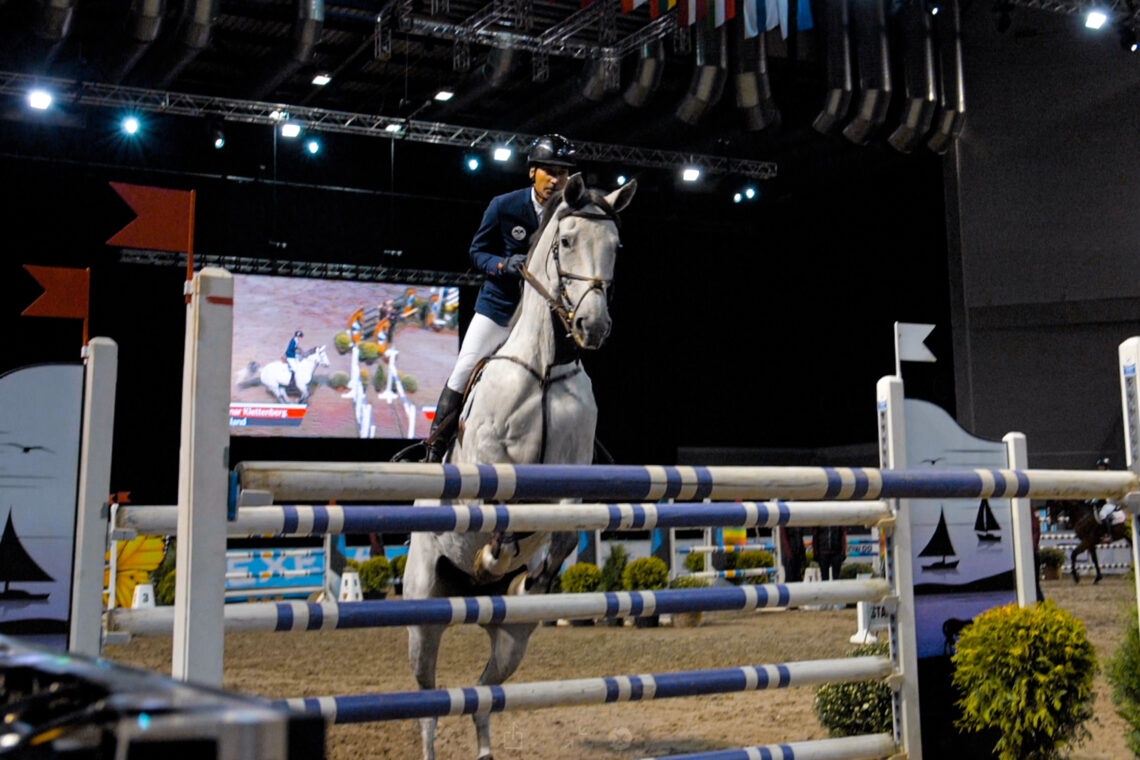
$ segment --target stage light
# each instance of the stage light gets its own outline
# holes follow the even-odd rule
[[[733,195],[733,202],[738,204],[742,202],[743,198],[742,193],[738,192]]]
[[[276,109],[269,114],[270,118],[275,121],[281,121],[287,118],[288,114],[282,110]]]
[[[755,188],[751,186],[744,187],[744,197],[750,200],[754,199],[757,193]]]
[[[444,102],[448,101],[453,98],[455,93],[451,91],[445,90],[440,90],[435,94],[434,99],[437,101]]]
[[[293,122],[288,122],[281,125],[281,136],[287,138],[295,138],[299,136],[301,130],[300,125]]]
[[[324,73],[320,73],[315,75],[311,83],[316,86],[324,86],[331,82],[331,76]]]
[[[623,186],[627,182],[627,178],[623,175],[617,175],[616,181],[618,186]]]
[[[473,172],[479,170],[480,164],[478,158],[471,156],[465,157],[465,165],[468,171]]]
[[[128,135],[135,135],[139,131],[140,125],[138,118],[133,116],[128,116],[123,119],[121,123],[121,127],[124,133]]]
[[[221,129],[214,128],[211,133],[213,144],[215,149],[220,149],[224,147],[225,143],[225,136]]]
[[[1137,52],[1140,47],[1138,44],[1137,35],[1135,29],[1125,26],[1121,29],[1120,44],[1123,49],[1128,52]]]
[[[682,179],[686,182],[695,182],[700,178],[701,174],[700,169],[693,167],[686,167],[682,173]]]
[[[403,127],[399,124],[392,123],[394,124],[389,124],[385,127],[385,131],[389,133],[399,133]]]
[[[929,11],[932,16],[938,15],[940,11],[940,7],[936,4],[931,4]]]
[[[1085,26],[1090,29],[1097,30],[1101,29],[1107,22],[1108,18],[1106,13],[1100,10],[1092,10],[1086,15]]]
[[[45,110],[51,106],[53,100],[52,96],[48,91],[40,89],[35,89],[28,92],[28,103],[31,108],[37,110]]]
[[[504,147],[497,147],[493,153],[493,159],[498,162],[504,162],[509,161],[512,155],[511,149]]]
[[[311,139],[306,142],[306,148],[307,152],[311,155],[316,155],[320,151],[321,147],[319,141],[315,139]]]

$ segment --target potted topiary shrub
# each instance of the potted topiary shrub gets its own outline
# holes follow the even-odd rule
[[[561,583],[562,591],[568,593],[590,593],[596,591],[601,584],[601,571],[595,564],[579,562],[566,569],[561,576]],[[595,623],[594,619],[572,619],[571,626],[591,626]]]
[[[1132,606],[1126,613],[1124,638],[1108,663],[1108,681],[1113,686],[1112,697],[1117,713],[1128,724],[1127,743],[1134,756],[1140,757],[1140,629],[1138,623],[1136,606]]]
[[[1038,551],[1038,559],[1042,569],[1043,578],[1047,580],[1059,580],[1061,576],[1061,569],[1065,562],[1066,556],[1062,549],[1055,547],[1046,547]]]
[[[390,562],[390,566],[393,576],[392,590],[394,594],[402,595],[402,585],[407,559],[407,553],[395,556]]]
[[[757,550],[753,551],[747,551],[734,555],[736,559],[734,569],[741,570],[764,568],[771,568],[775,566],[775,560],[772,553],[764,550]],[[733,580],[735,585],[765,582],[767,578],[763,576],[752,576]]]
[[[623,572],[622,578],[624,589],[632,591],[657,590],[664,589],[668,582],[668,569],[664,561],[655,557],[639,558],[629,563]],[[659,623],[659,618],[657,614],[645,616],[639,616],[635,618],[635,627],[656,627]]]
[[[892,729],[892,691],[887,684],[878,680],[865,680],[856,682],[836,683],[825,683],[818,688],[811,707],[832,738],[881,733],[889,733]],[[859,645],[849,653],[849,657],[880,656],[889,656],[889,646],[887,642]]]
[[[624,546],[620,544],[610,544],[610,549],[601,569],[601,577],[600,590],[606,592],[623,590],[623,574],[628,562],[628,554]],[[621,617],[608,617],[602,619],[605,625],[621,627],[625,622]]]
[[[358,571],[360,577],[362,594],[365,599],[383,599],[386,595],[389,583],[392,577],[391,565],[386,558],[381,556],[377,556],[360,563]]]
[[[957,703],[963,713],[956,725],[969,731],[997,730],[1000,735],[993,750],[1000,760],[1054,760],[1090,735],[1083,723],[1093,716],[1093,679],[1098,667],[1094,649],[1088,639],[1083,624],[1048,600],[1023,609],[1013,604],[985,611],[961,631],[951,663],[955,666],[952,682],[961,697]]]

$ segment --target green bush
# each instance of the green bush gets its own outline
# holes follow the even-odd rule
[[[388,584],[392,577],[391,567],[387,559],[381,555],[369,559],[361,563],[358,572],[360,576],[362,592],[367,593],[387,592]]]
[[[380,349],[378,344],[374,342],[363,341],[358,344],[359,354],[359,361],[370,364],[376,362],[380,355]]]
[[[370,379],[370,374],[368,368],[361,367],[359,373],[360,371],[360,378],[361,386],[366,388],[369,383]]]
[[[623,588],[627,590],[655,590],[664,589],[668,582],[668,569],[664,561],[655,557],[648,557],[634,560],[628,564],[622,574]]]
[[[176,570],[172,569],[163,576],[159,583],[155,588],[155,599],[157,605],[168,606],[174,604],[175,595]]]
[[[817,688],[812,707],[820,722],[833,738],[880,733],[889,733],[892,729],[892,692],[887,684],[874,680],[840,683],[826,683]],[[875,656],[888,656],[889,646],[886,641],[858,646],[848,654],[852,657]]]
[[[569,567],[562,575],[562,589],[569,593],[587,593],[596,591],[601,583],[601,571],[595,564],[579,562]]]
[[[871,564],[858,562],[845,562],[841,567],[839,576],[841,580],[855,580],[859,574],[873,574],[873,567]]]
[[[347,388],[350,380],[349,375],[344,372],[335,372],[330,374],[327,381],[329,386],[330,387],[336,390],[343,390]]]
[[[407,554],[403,553],[393,558],[390,563],[390,567],[394,577],[403,579],[407,560]]]
[[[610,544],[610,551],[601,569],[601,590],[606,592],[623,590],[623,574],[628,562],[628,552],[622,544]]]
[[[1060,568],[1064,566],[1066,558],[1065,552],[1061,549],[1056,547],[1048,547],[1038,550],[1038,559],[1042,567],[1047,567]]]
[[[684,567],[691,572],[703,572],[704,570],[705,555],[701,553],[690,553],[686,555],[684,562]]]
[[[690,576],[678,576],[669,583],[669,588],[677,589],[684,588],[704,588],[709,586],[708,580],[701,578],[697,578]]]
[[[413,375],[401,373],[399,375],[400,380],[404,387],[405,393],[415,393],[419,388],[418,379]]]
[[[159,566],[150,574],[150,581],[155,591],[155,600],[157,605],[172,605],[174,600],[174,573],[176,562],[176,539],[171,538],[166,545],[163,559]],[[164,587],[167,577],[171,578],[168,584],[168,594],[164,595]]]
[[[744,569],[769,568],[775,566],[775,560],[772,553],[764,550],[758,550],[756,551],[747,551],[736,554],[730,555],[736,558],[734,569],[742,570]]]
[[[377,365],[374,370],[373,387],[376,391],[381,392],[385,389],[387,380],[386,369],[383,365]]]
[[[956,725],[972,732],[995,728],[1002,734],[994,749],[1000,760],[1051,760],[1062,757],[1064,748],[1078,744],[1090,735],[1084,724],[1092,715],[1093,681],[1097,666],[1094,649],[1088,639],[1083,624],[1048,600],[1026,608],[1008,605],[983,612],[961,631],[952,661],[955,668],[952,681],[961,698],[957,703],[964,713]]]
[[[348,331],[338,331],[333,338],[333,343],[336,350],[339,354],[345,354],[351,351],[352,345],[351,338],[347,332]]]
[[[1109,683],[1113,686],[1112,697],[1117,713],[1128,724],[1129,730],[1126,739],[1129,748],[1135,756],[1140,757],[1140,630],[1138,626],[1137,611],[1134,606],[1128,610],[1125,637],[1107,664],[1108,669],[1107,676]]]

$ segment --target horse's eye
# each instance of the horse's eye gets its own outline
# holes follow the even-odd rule
[[[563,236],[561,239],[561,245],[564,247],[570,247],[570,240],[567,236]]]

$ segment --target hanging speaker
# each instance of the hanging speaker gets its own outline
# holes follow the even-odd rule
[[[825,58],[827,91],[824,106],[812,125],[815,130],[824,134],[834,134],[845,117],[849,108],[853,89],[853,79],[849,31],[848,5],[847,0],[825,0],[824,27],[826,50]]]
[[[724,26],[711,30],[702,24],[697,27],[696,35],[695,66],[689,89],[674,113],[678,119],[690,125],[695,125],[710,108],[718,103],[722,95],[727,74],[727,66],[726,35]]]
[[[885,121],[890,101],[891,81],[884,0],[859,0],[855,3],[853,16],[860,84],[860,90],[853,118],[843,130],[843,134],[848,140],[861,145],[866,143],[872,135]]]
[[[911,0],[901,11],[901,21],[904,51],[904,85],[906,98],[900,123],[888,139],[891,146],[903,153],[910,153],[917,147],[930,129],[937,103],[937,92],[935,84],[934,55],[930,19],[923,0]]]
[[[940,103],[935,114],[933,130],[927,140],[928,148],[940,156],[947,151],[960,134],[965,122],[965,101],[959,9],[957,0],[948,0],[940,6],[941,12],[934,17],[935,33],[938,43],[939,74],[941,89]]]
[[[735,54],[735,81],[736,105],[743,112],[748,130],[757,131],[780,124],[781,116],[773,98],[768,73],[765,35],[761,33],[751,38],[745,37],[745,26],[743,17],[737,17],[728,23],[732,25]]]

